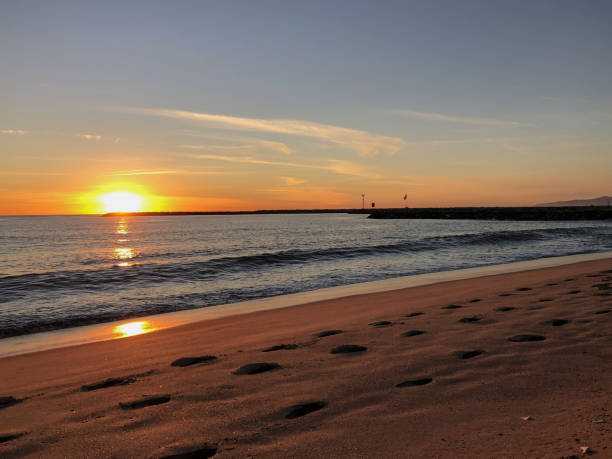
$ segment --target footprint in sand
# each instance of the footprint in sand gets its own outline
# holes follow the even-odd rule
[[[458,351],[452,354],[461,359],[470,359],[480,355],[484,353],[484,350],[480,349],[475,349],[477,350],[467,351]]]
[[[495,311],[502,312],[506,312],[511,311],[517,309],[514,307],[507,306],[505,307],[500,307],[495,309]]]
[[[562,326],[567,324],[571,322],[570,321],[565,319],[553,319],[543,322],[543,325],[548,325],[557,327],[558,326]]]
[[[427,333],[426,331],[420,330],[409,330],[409,331],[402,333],[402,335],[400,336],[407,337],[411,337],[421,335]]]
[[[441,309],[457,309],[462,308],[462,306],[454,304],[450,304],[452,305],[449,305],[441,307]]]
[[[530,342],[541,341],[546,340],[546,337],[541,335],[527,334],[519,334],[508,338],[509,341],[514,342]]]
[[[542,302],[550,302],[554,300],[550,298],[549,298],[541,298],[537,301]]]
[[[317,401],[313,402],[308,403],[295,405],[289,408],[287,413],[285,416],[286,419],[293,419],[298,418],[319,410],[327,406],[327,402],[323,401]]]
[[[245,365],[232,372],[237,375],[252,375],[274,370],[281,368],[279,364],[266,362],[259,363],[253,363]]]
[[[419,316],[425,314],[422,312],[415,312],[411,313],[404,315],[405,318],[410,318]]]
[[[375,327],[385,327],[393,325],[393,323],[389,321],[379,321],[375,322],[368,324]]]
[[[330,351],[330,353],[335,354],[354,353],[365,352],[367,349],[367,347],[359,345],[347,344],[346,345],[342,345],[334,348]]]
[[[136,378],[132,377],[125,377],[121,378],[110,378],[103,381],[98,382],[81,386],[81,391],[88,392],[86,391],[91,391],[117,386],[130,384],[136,382]]]
[[[299,346],[296,344],[282,344],[278,345],[275,345],[264,349],[260,352],[270,352],[282,350],[293,350],[298,348]]]
[[[16,398],[12,396],[4,396],[0,397],[0,409],[6,408],[21,402],[22,400]]]
[[[511,293],[503,293],[498,295],[501,297],[505,297],[514,295]]]
[[[208,458],[214,456],[217,452],[217,445],[205,445],[204,447],[194,450],[187,451],[180,453],[162,456],[160,459],[203,459]]]
[[[127,402],[120,402],[119,405],[122,409],[127,410],[141,409],[146,407],[158,405],[166,403],[171,400],[171,396],[168,393],[163,395],[158,395]]]
[[[344,332],[341,330],[326,330],[313,335],[320,338],[330,336],[339,334]]]
[[[603,310],[599,310],[594,313],[596,314],[606,314],[611,312],[611,310],[609,309],[601,309]]]
[[[433,381],[432,378],[419,378],[421,379],[408,380],[398,384],[396,384],[396,387],[401,388],[405,387],[409,387],[422,386],[430,383]]]
[[[520,287],[522,288],[517,288],[516,291],[528,291],[532,290],[532,288],[524,287]]]
[[[4,443],[9,441],[14,440],[23,436],[27,433],[25,432],[11,432],[9,433],[0,433],[0,443]]]
[[[482,317],[474,316],[470,316],[472,317],[464,317],[458,320],[460,321],[457,322],[466,323],[474,323],[478,322],[482,320]]]
[[[470,300],[469,303],[474,303],[482,301],[481,299],[477,298]]]
[[[544,285],[548,286],[556,286],[560,284],[557,283],[548,283]]]
[[[568,291],[567,294],[577,294],[582,292],[579,290],[570,290],[572,291]]]
[[[202,356],[194,357],[186,357],[180,358],[172,362],[170,366],[179,367],[184,367],[189,366],[200,363],[211,363],[217,360],[217,356],[207,355]]]

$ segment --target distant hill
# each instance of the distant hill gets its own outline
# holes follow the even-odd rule
[[[578,200],[553,202],[551,203],[536,204],[536,207],[553,207],[576,206],[606,206],[612,203],[612,197],[608,196],[602,196],[597,198]]]

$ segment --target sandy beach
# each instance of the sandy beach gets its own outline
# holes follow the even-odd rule
[[[0,457],[382,457],[580,457],[584,449],[600,457],[612,457],[612,258],[554,267],[336,299],[190,324],[133,337],[15,356],[0,359]]]

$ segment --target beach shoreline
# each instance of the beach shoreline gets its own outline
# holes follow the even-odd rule
[[[122,324],[133,322],[146,322],[147,327],[143,332],[154,332],[164,329],[202,321],[255,312],[297,306],[315,302],[371,293],[375,293],[446,282],[536,269],[612,257],[612,252],[589,253],[551,257],[507,263],[397,277],[375,281],[331,287],[297,293],[213,306],[138,317],[134,318],[10,337],[0,340],[0,358],[32,352],[122,338],[122,334],[119,328]]]
[[[0,372],[3,376],[0,427],[0,455],[8,457],[159,457],[198,450],[215,452],[215,457],[397,457],[398,452],[413,457],[555,457],[579,454],[583,446],[602,453],[609,452],[611,413],[612,312],[611,305],[612,258],[318,301],[302,305],[202,321],[132,337],[0,358]]]

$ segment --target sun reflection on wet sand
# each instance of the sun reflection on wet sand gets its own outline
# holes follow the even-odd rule
[[[116,338],[123,338],[142,334],[151,332],[157,330],[147,321],[137,321],[133,322],[130,322],[113,327],[113,332],[116,336]]]

